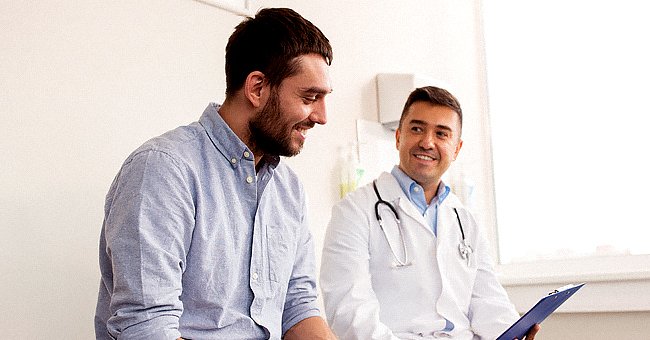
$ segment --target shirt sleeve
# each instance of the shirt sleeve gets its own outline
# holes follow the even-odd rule
[[[189,178],[184,167],[167,154],[159,151],[144,151],[134,155],[122,168],[107,198],[106,214],[104,223],[105,233],[105,254],[112,277],[102,277],[111,294],[109,307],[111,314],[107,322],[107,329],[112,336],[118,339],[175,339],[181,336],[178,329],[183,307],[180,297],[182,290],[182,276],[194,221],[194,201]]]
[[[306,216],[303,214],[302,221],[299,232],[297,234],[297,244],[296,255],[290,279],[289,279],[286,299],[282,316],[282,334],[299,322],[309,317],[321,315],[317,305],[317,296],[315,258],[313,238],[309,229]],[[306,204],[303,199],[303,203],[302,212],[306,211]]]
[[[478,264],[469,310],[469,317],[472,330],[482,339],[495,339],[513,323],[520,317],[509,299],[505,290],[499,282],[497,277],[493,270],[493,265],[491,257],[489,253],[489,245],[483,233],[478,232],[478,239],[479,247],[477,247],[478,253],[476,257]]]
[[[321,273],[320,280],[323,293],[326,315],[329,323],[336,335],[343,339],[397,339],[388,327],[379,321],[379,302],[372,288],[369,261],[369,221],[367,216],[352,200],[349,195],[333,208],[331,220],[328,226],[325,238],[321,266]]]

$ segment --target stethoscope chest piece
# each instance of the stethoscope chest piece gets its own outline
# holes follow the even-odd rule
[[[467,266],[470,266],[470,262],[471,256],[470,256],[473,252],[473,250],[469,244],[467,244],[466,240],[463,239],[459,244],[458,247],[461,258],[467,261]]]
[[[386,239],[386,241],[394,259],[393,264],[393,268],[400,268],[408,266],[412,264],[409,260],[403,228],[401,221],[396,208],[390,203],[382,199],[377,188],[376,180],[372,182],[373,188],[377,198],[374,208],[375,216],[382,231]],[[403,252],[401,257],[396,253],[386,231],[382,218],[379,212],[379,207],[383,205],[388,208],[395,218]],[[466,260],[468,268],[470,266],[473,249],[466,240],[464,231],[459,214],[456,208],[453,209],[456,215],[461,236],[461,240],[459,243],[458,248],[461,259]]]
[[[454,208],[454,211],[456,215],[460,230],[462,239],[458,246],[460,257],[465,260],[466,260],[468,268],[470,266],[471,256],[473,252],[472,248],[468,243],[465,237],[464,231],[458,212],[456,208]]]

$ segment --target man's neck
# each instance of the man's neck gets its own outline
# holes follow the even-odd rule
[[[255,166],[257,171],[261,165],[261,161],[264,155],[264,154],[253,145],[249,126],[249,122],[254,113],[251,107],[247,103],[246,101],[240,100],[235,96],[226,98],[219,111],[219,113],[224,121],[239,138],[252,152],[255,158]]]

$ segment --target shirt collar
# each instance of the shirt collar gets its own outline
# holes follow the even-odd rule
[[[424,190],[421,186],[400,169],[398,165],[395,165],[392,170],[391,173],[396,179],[402,190],[410,201],[419,207],[423,204],[426,208],[426,201],[424,197]],[[436,203],[441,204],[449,194],[450,190],[449,186],[445,185],[443,181],[440,181],[437,191],[430,204],[434,204]]]
[[[221,105],[214,103],[210,103],[200,118],[199,123],[204,127],[209,138],[218,151],[223,155],[234,169],[243,161],[249,161],[254,163],[254,156],[251,150],[247,147],[222,118],[219,112]],[[261,161],[269,166],[273,169],[280,163],[280,156],[273,156],[265,155]]]

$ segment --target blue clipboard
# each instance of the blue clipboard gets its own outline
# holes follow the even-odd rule
[[[497,340],[510,340],[517,339],[522,340],[530,328],[537,324],[541,323],[545,319],[551,314],[586,283],[582,283],[577,285],[570,285],[559,288],[541,299],[527,312],[516,322],[497,338]]]

